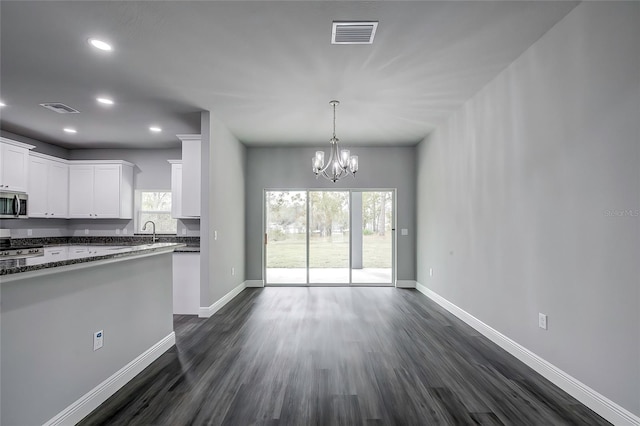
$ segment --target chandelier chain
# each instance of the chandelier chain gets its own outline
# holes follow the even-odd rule
[[[336,104],[334,101],[333,106],[333,139],[336,139]]]

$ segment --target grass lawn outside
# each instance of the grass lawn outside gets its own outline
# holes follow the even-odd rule
[[[310,239],[310,268],[348,267],[349,261],[349,234],[338,234],[327,237],[323,237],[312,235]],[[267,268],[306,268],[306,236],[302,234],[285,234],[284,239],[277,241],[269,241],[267,247]],[[392,262],[392,247],[391,232],[383,236],[375,235],[363,235],[363,268],[391,268]]]

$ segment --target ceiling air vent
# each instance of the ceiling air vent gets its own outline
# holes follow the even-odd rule
[[[79,111],[64,104],[60,103],[52,102],[54,103],[45,103],[39,104],[42,106],[57,113],[65,114],[68,113],[79,113]]]
[[[332,44],[372,44],[376,31],[378,25],[378,21],[360,22],[335,22],[334,20],[332,28]]]

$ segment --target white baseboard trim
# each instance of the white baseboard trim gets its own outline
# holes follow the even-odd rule
[[[494,329],[426,287],[416,282],[416,289],[479,332],[486,337],[553,383],[614,425],[640,426],[640,418],[555,366],[501,333]]]
[[[264,280],[247,280],[246,282],[245,280],[245,285],[247,288],[260,287],[264,287]]]
[[[396,280],[396,287],[399,288],[416,288],[416,281],[412,280]]]
[[[219,310],[246,288],[246,282],[244,282],[239,285],[233,289],[211,305],[207,307],[200,307],[199,312],[199,318],[208,318],[215,314]]]
[[[127,383],[175,344],[175,332],[171,333],[155,344],[101,383],[44,424],[44,426],[70,425],[74,425],[80,421]]]

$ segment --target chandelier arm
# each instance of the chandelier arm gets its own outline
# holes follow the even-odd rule
[[[329,155],[329,159],[325,162],[325,164],[323,168],[319,170],[319,173],[321,173],[325,174],[329,167],[333,165],[334,159],[334,147],[335,143],[331,142],[331,147]]]
[[[318,171],[319,174],[322,174],[326,176],[326,171],[332,163],[331,158],[331,154],[329,160],[329,161],[326,162],[323,168]]]
[[[318,172],[320,176],[321,175],[327,179],[335,182],[336,181],[342,178],[351,175],[355,175],[348,170],[340,169],[338,174],[336,175],[336,179],[334,180],[334,176],[329,174],[325,171]]]
[[[346,169],[348,166],[348,160],[347,158],[346,164],[347,165],[343,164],[343,160],[341,155],[341,151],[339,145],[338,139],[336,137],[334,145],[333,143],[334,153],[334,155],[339,165],[342,169]]]
[[[335,182],[335,181],[352,174],[348,168],[349,164],[349,160],[348,159],[345,166],[342,162],[342,159],[340,155],[339,146],[337,140],[331,142],[331,146],[329,158],[323,169],[321,169],[318,173],[323,175],[326,178]],[[336,160],[339,166],[339,173],[335,174],[336,178],[334,179],[333,173],[327,173],[327,170],[335,164]]]

